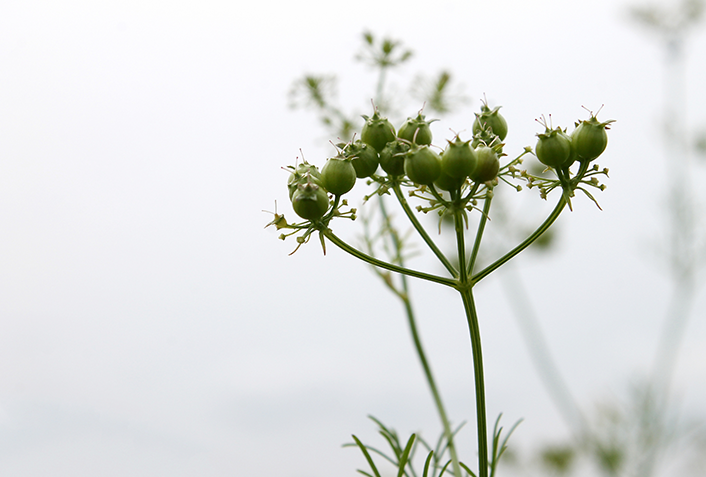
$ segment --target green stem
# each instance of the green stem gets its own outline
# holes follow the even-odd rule
[[[457,203],[454,212],[454,221],[457,245],[458,260],[460,273],[459,283],[465,286],[468,282],[468,272],[466,266],[464,223],[463,211]],[[479,230],[477,237],[477,243],[481,242],[479,238],[482,234],[482,230]]]
[[[485,202],[483,214],[480,221],[473,249],[470,265],[467,269],[465,254],[464,214],[460,202],[455,202],[454,218],[460,274],[458,290],[461,294],[468,324],[473,358],[477,421],[479,477],[488,477],[488,445],[483,367],[480,331],[479,324],[472,293],[472,285],[469,280],[469,270],[471,270],[479,249],[492,198],[488,196]]]
[[[477,314],[471,287],[460,290],[463,302],[468,324],[473,357],[476,405],[478,443],[478,458],[479,462],[478,477],[488,477],[488,441],[486,416],[485,393],[483,365],[480,332]]]
[[[410,276],[456,288],[458,283],[455,280],[426,273],[409,269],[386,262],[375,258],[349,245],[338,237],[328,228],[324,228],[319,231],[334,244],[346,252],[374,266]]]
[[[445,198],[441,196],[432,183],[432,184],[428,186],[428,189],[435,198],[442,204],[446,207],[448,207],[448,201],[444,199]]]
[[[334,202],[329,213],[324,216],[321,220],[323,221],[321,222],[327,223],[333,216],[336,213],[341,197],[340,195],[335,195],[334,198]]]
[[[409,296],[407,274],[401,274],[402,294],[394,290],[403,302],[414,344],[441,421],[448,445],[449,453],[451,457],[454,475],[458,477],[462,476],[451,427],[447,414],[425,353],[423,348],[416,324],[415,316]],[[405,212],[422,236],[426,236],[425,232],[418,223],[415,216],[411,212],[407,203],[397,185],[395,189],[395,193]],[[455,276],[455,271],[444,255],[440,252],[427,235],[426,241],[452,275]],[[386,68],[381,66],[379,74],[377,89],[377,98],[378,104],[382,103]],[[400,266],[405,265],[401,252],[402,245],[397,234],[393,232],[392,237],[394,246]],[[381,196],[380,201],[380,207],[383,218],[389,225],[389,218]]]
[[[476,262],[480,247],[481,240],[483,235],[484,229],[486,225],[491,204],[492,198],[488,190],[484,203],[484,208],[479,222],[475,240],[471,255],[470,261],[467,266],[467,273],[472,274]],[[465,262],[461,266],[466,267]]]
[[[427,233],[411,209],[402,192],[398,183],[394,183],[392,187],[397,198],[405,213],[414,227],[425,242],[453,277],[457,277],[458,273],[454,266],[449,261],[446,257],[436,245]]]
[[[415,314],[410,299],[407,277],[406,275],[401,275],[401,282],[402,288],[401,292],[395,288],[391,287],[394,293],[400,298],[403,303],[407,317],[408,323],[419,359],[426,379],[434,400],[443,428],[447,440],[450,457],[451,456],[454,475],[461,476],[461,470],[453,438],[453,432],[430,366],[427,359],[416,324]],[[379,204],[385,227],[389,231],[395,252],[395,259],[400,266],[404,266],[404,259],[402,253],[403,245],[396,232],[391,226],[389,217],[384,202],[383,197],[380,197]]]
[[[474,285],[504,264],[528,247],[546,231],[560,215],[567,203],[563,194],[556,206],[549,216],[530,236],[517,246],[490,265],[472,277],[471,282]]]
[[[453,433],[442,400],[426,357],[416,325],[413,311],[407,290],[406,276],[402,276],[404,297],[402,298],[408,318],[408,322],[412,335],[416,350],[424,372],[428,385],[430,389],[441,421],[448,445],[449,452],[451,457],[454,475],[461,476],[461,470],[453,438]]]

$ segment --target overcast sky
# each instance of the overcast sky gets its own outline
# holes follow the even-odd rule
[[[357,451],[340,447],[353,433],[375,443],[375,431],[365,415],[373,414],[405,434],[421,430],[431,440],[441,431],[410,342],[401,307],[365,265],[330,247],[326,258],[315,241],[289,257],[294,241],[280,242],[274,229],[262,230],[275,206],[293,219],[281,166],[294,163],[301,147],[309,162],[322,165],[331,148],[314,115],[286,108],[290,82],[307,72],[337,73],[341,78],[339,91],[343,105],[364,113],[375,84],[371,73],[353,60],[363,29],[401,39],[416,57],[389,81],[401,92],[414,76],[450,69],[471,102],[434,125],[440,143],[453,130],[468,129],[483,93],[504,112],[510,126],[507,151],[518,153],[536,141],[538,115],[551,113],[555,123],[568,126],[605,103],[600,119],[617,119],[600,165],[611,168],[607,191],[598,194],[603,212],[579,196],[574,211],[559,218],[556,253],[520,255],[512,265],[528,289],[553,354],[582,406],[625,393],[630,383],[649,370],[671,290],[657,247],[665,218],[666,171],[661,134],[664,53],[660,43],[627,20],[626,1],[509,0],[420,2],[298,2],[144,1],[102,2],[11,0],[0,5],[0,474],[10,476],[185,476],[318,477],[352,474],[365,463]],[[503,411],[506,424],[525,418],[512,441],[527,456],[540,443],[563,438],[568,431],[535,373],[499,277],[491,277],[476,290],[484,342],[489,420]],[[474,461],[472,366],[460,301],[451,291],[414,281],[413,291],[424,339],[454,422],[471,421],[460,437],[467,460]],[[675,386],[687,417],[706,419],[706,296],[701,289],[680,355]],[[706,128],[706,34],[689,36],[687,79],[689,133]],[[354,243],[361,229],[334,222],[334,230]],[[525,191],[527,203],[547,211],[535,191]],[[414,265],[434,271],[434,263],[420,257]],[[421,105],[409,103],[411,116]]]

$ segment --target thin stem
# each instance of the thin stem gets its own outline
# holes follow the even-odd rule
[[[407,276],[402,273],[401,278],[401,290],[396,289],[391,283],[386,282],[403,303],[416,351],[440,418],[443,428],[452,462],[454,475],[461,477],[461,470],[453,438],[453,432],[430,366],[426,356],[416,324],[415,314],[410,299]],[[389,230],[395,253],[395,259],[400,266],[404,266],[404,259],[402,253],[403,245],[396,232],[390,225],[390,220],[385,206],[383,197],[379,197],[379,204],[386,230]]]
[[[481,240],[483,235],[484,229],[486,225],[492,200],[492,196],[488,189],[484,203],[484,208],[479,223],[469,263],[467,267],[467,273],[472,274],[476,262],[480,247]],[[465,262],[461,266],[466,267]]]
[[[563,194],[557,205],[548,217],[530,236],[517,246],[490,265],[478,273],[473,276],[471,280],[474,285],[504,264],[527,248],[547,230],[559,216],[567,203]]]
[[[479,323],[468,275],[468,269],[466,265],[464,223],[463,211],[458,201],[454,210],[454,218],[460,274],[459,281],[460,286],[458,289],[461,294],[468,324],[473,358],[478,442],[478,458],[479,464],[478,477],[488,477],[488,445],[483,367],[481,343]],[[474,261],[479,249],[487,217],[490,207],[491,197],[487,196],[485,203],[484,210],[477,233],[472,254],[470,268]]]
[[[428,187],[428,189],[431,193],[439,202],[445,206],[448,206],[448,201],[447,201],[441,196],[432,183]]]
[[[577,440],[590,432],[584,416],[561,373],[549,350],[550,348],[540,326],[537,314],[519,273],[515,267],[509,266],[500,276],[504,284],[509,304],[513,308],[531,359],[538,374],[558,410],[575,436]]]
[[[480,332],[477,313],[475,307],[474,300],[471,288],[460,289],[468,324],[473,357],[476,405],[478,443],[478,458],[479,462],[478,477],[488,477],[488,441],[486,416],[485,393],[483,365]]]
[[[425,242],[444,266],[454,278],[458,277],[458,272],[446,257],[436,245],[423,227],[410,207],[403,194],[398,183],[394,183],[392,187],[399,202],[410,221]]]
[[[395,293],[403,302],[414,344],[443,427],[452,464],[454,475],[458,477],[462,476],[461,469],[454,442],[454,437],[448,417],[424,350],[421,341],[416,324],[415,316],[409,296],[407,274],[401,273],[402,294],[395,289]],[[410,219],[414,226],[450,273],[455,277],[455,271],[453,267],[431,240],[416,219],[403,196],[398,184],[395,186],[395,193],[406,214]],[[386,76],[386,66],[380,66],[376,95],[377,104],[384,105],[383,95]],[[397,234],[393,232],[392,237],[394,249],[397,253],[396,258],[401,268],[405,265],[401,252],[402,245]],[[389,224],[389,218],[382,197],[380,197],[380,208],[384,221]]]
[[[455,280],[426,273],[409,269],[386,262],[375,258],[351,246],[339,238],[329,229],[325,228],[319,232],[344,251],[374,266],[410,276],[456,288],[458,283]]]
[[[459,281],[462,284],[468,284],[468,272],[466,266],[465,244],[464,213],[460,207],[456,207],[454,210],[454,219],[457,247],[458,258],[460,274]],[[478,237],[483,233],[480,230],[476,240],[479,242],[480,240]]]
[[[322,221],[326,222],[327,221],[331,219],[336,212],[341,199],[341,195],[335,195],[334,198],[334,202],[330,211],[327,215],[322,218]]]
[[[406,292],[406,277],[403,276],[403,287],[405,290],[405,297],[403,301],[408,318],[408,322],[418,356],[420,361],[437,409],[441,421],[448,445],[449,452],[452,460],[452,464],[454,471],[454,475],[462,476],[451,427],[450,422],[448,418],[439,392],[434,379],[420,340],[409,296]]]
[[[638,467],[640,474],[646,477],[654,475],[657,464],[665,452],[670,439],[667,418],[670,410],[671,390],[679,352],[685,333],[688,320],[695,296],[695,287],[693,274],[685,274],[675,278],[675,289],[671,298],[654,361],[651,378],[648,382],[646,398],[650,400],[653,408],[651,419],[647,422],[653,429],[653,440],[645,440],[642,446],[643,458]]]

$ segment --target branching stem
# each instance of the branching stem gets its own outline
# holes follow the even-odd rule
[[[339,238],[329,228],[325,228],[319,231],[334,244],[346,252],[361,260],[374,266],[395,272],[437,283],[451,287],[456,288],[457,284],[456,280],[438,276],[406,268],[380,260],[365,253],[351,246]]]
[[[402,208],[415,229],[443,265],[454,278],[458,277],[458,272],[447,258],[436,245],[423,227],[410,207],[401,190],[399,183],[395,183],[392,187],[395,194]]]

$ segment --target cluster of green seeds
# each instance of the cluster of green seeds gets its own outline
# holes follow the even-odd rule
[[[398,130],[376,109],[371,117],[363,116],[365,123],[360,133],[360,138],[347,144],[338,144],[338,155],[328,159],[320,172],[314,165],[304,162],[295,167],[290,167],[289,194],[295,212],[304,219],[315,221],[324,216],[329,206],[328,194],[340,197],[353,189],[357,179],[373,177],[381,169],[390,178],[401,181],[408,181],[418,186],[432,186],[445,191],[459,190],[469,180],[476,183],[483,183],[494,180],[500,168],[499,158],[502,154],[502,141],[507,134],[507,124],[496,108],[492,110],[484,105],[481,113],[477,113],[473,126],[474,138],[464,142],[457,134],[440,153],[433,148],[430,125],[434,120],[427,120],[420,111],[416,117],[409,117]]]
[[[435,191],[446,191],[453,197],[460,197],[463,190],[469,186],[474,192],[482,185],[492,186],[501,170],[500,159],[503,155],[503,143],[508,131],[507,122],[499,112],[500,107],[491,109],[485,103],[477,114],[472,127],[473,138],[463,141],[458,134],[441,150],[432,145],[431,121],[420,112],[414,117],[410,117],[397,129],[375,109],[372,117],[362,116],[365,120],[359,139],[337,146],[338,154],[328,159],[321,170],[307,161],[290,168],[289,194],[294,210],[301,218],[314,222],[323,218],[329,209],[332,195],[335,203],[355,186],[357,179],[369,178],[381,184],[392,181]],[[546,132],[539,133],[535,153],[540,162],[556,170],[560,178],[576,160],[586,164],[598,157],[607,146],[606,128],[613,121],[599,122],[592,113],[590,119],[576,122],[576,128],[569,136],[565,130],[547,125],[545,119],[539,120]]]
[[[606,130],[614,120],[599,122],[594,114],[589,119],[578,121],[574,130],[570,135],[560,128],[552,128],[544,119],[538,120],[545,128],[545,132],[538,134],[538,140],[535,150],[535,154],[539,161],[552,168],[565,169],[571,166],[575,161],[590,162],[597,158],[606,148],[608,139]]]

